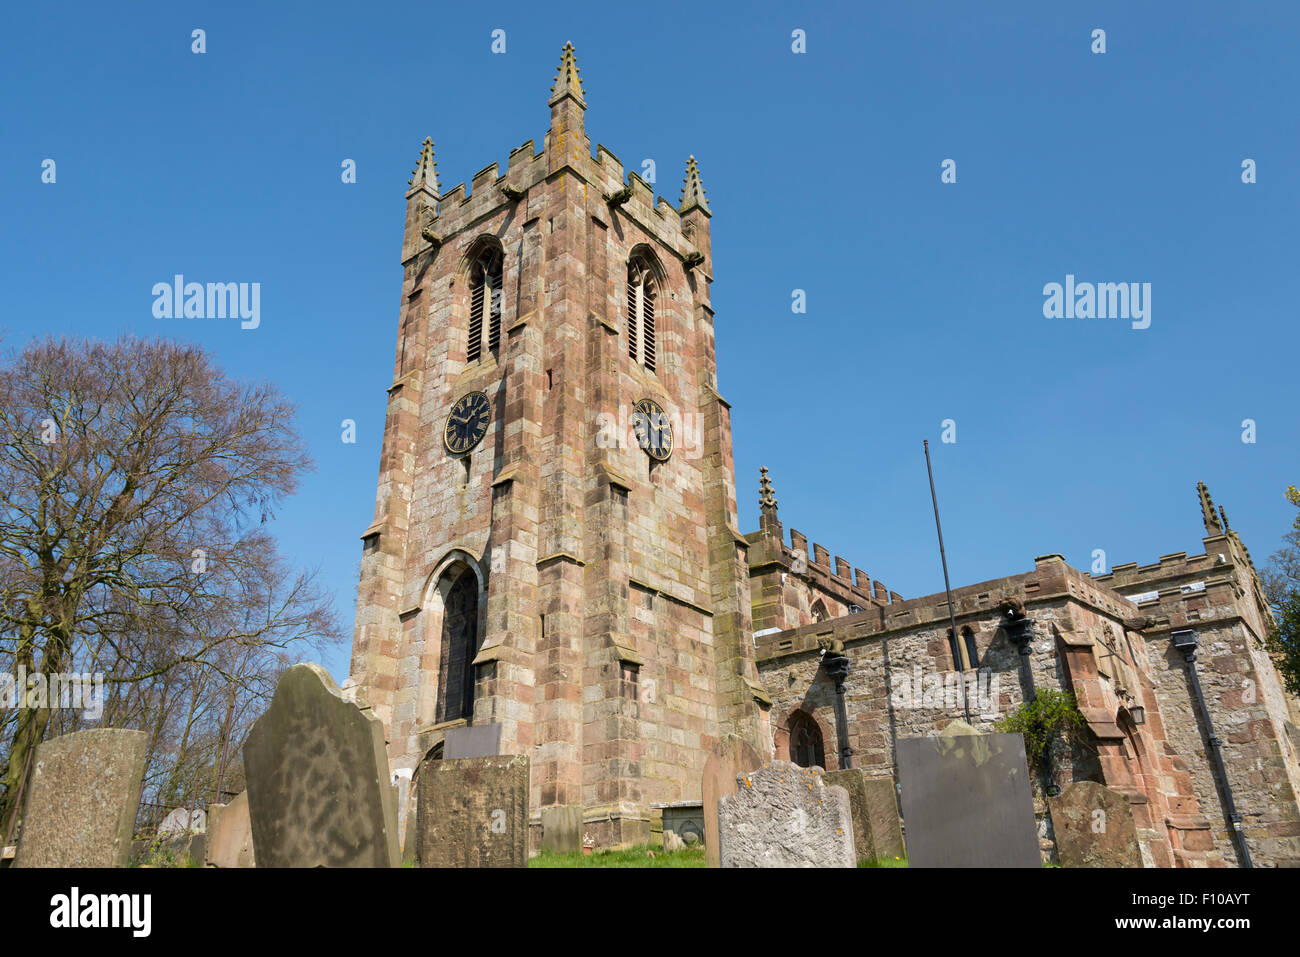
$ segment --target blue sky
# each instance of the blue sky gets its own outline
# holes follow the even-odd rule
[[[732,404],[742,530],[757,527],[758,466],[769,466],[785,521],[908,597],[943,589],[921,443],[930,438],[954,586],[1025,571],[1037,555],[1056,551],[1085,570],[1100,547],[1111,564],[1200,549],[1195,483],[1204,479],[1261,564],[1295,516],[1281,492],[1300,478],[1296,411],[1300,118],[1290,100],[1300,85],[1300,10],[1294,3],[1069,3],[743,4],[566,5],[560,21],[539,5],[84,3],[14,5],[0,41],[0,272],[7,298],[0,325],[10,346],[45,333],[166,335],[202,343],[233,376],[270,379],[293,398],[318,467],[275,523],[285,551],[299,564],[319,565],[350,628],[360,532],[370,523],[400,294],[403,193],[424,136],[434,137],[443,187],[451,187],[546,129],[548,91],[564,41],[574,42],[588,97],[587,132],[634,170],[654,159],[658,191],[676,203],[687,154],[697,156],[711,205],[720,389]],[[150,288],[179,272],[195,280],[261,282],[261,326],[251,331],[230,320],[154,319]],[[1116,320],[1045,319],[1043,287],[1072,273],[1079,281],[1151,283],[1151,328]],[[346,647],[325,663],[341,679],[348,669]],[[791,313],[792,289],[807,290],[807,314]],[[359,423],[356,444],[340,441],[342,419]],[[191,30],[205,29],[207,53],[191,53]],[[957,183],[940,183],[942,161],[956,160]],[[356,160],[357,183],[341,183],[342,160]],[[1243,159],[1256,160],[1257,183],[1241,183]],[[955,419],[957,442],[941,443],[941,421]],[[792,53],[792,30],[806,30],[807,53]],[[44,158],[56,160],[56,183],[40,182]],[[1090,52],[1095,28],[1106,30],[1106,53]],[[506,53],[490,52],[496,28],[506,30]],[[1256,420],[1257,441],[1241,441],[1245,418]]]

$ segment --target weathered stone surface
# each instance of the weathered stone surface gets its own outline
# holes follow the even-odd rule
[[[316,664],[299,664],[284,672],[270,707],[254,724],[244,750],[250,818],[257,864],[261,867],[399,867],[395,792],[390,783],[382,726],[372,713],[345,700],[329,674]]]
[[[705,764],[702,779],[702,800],[704,816],[704,836],[706,855],[706,867],[720,867],[718,811],[718,803],[721,798],[736,791],[737,774],[758,769],[762,764],[761,757],[753,746],[737,735],[725,735],[714,746]]]
[[[160,839],[167,840],[194,833],[202,833],[206,830],[207,824],[206,812],[202,809],[176,808],[168,814],[158,826],[156,836]]]
[[[825,772],[824,779],[827,785],[844,787],[848,794],[854,827],[854,845],[860,860],[901,857],[903,853],[900,827],[893,781],[888,779],[869,779],[861,768]],[[881,832],[878,840],[875,831],[878,826]]]
[[[848,793],[843,787],[826,786],[820,768],[803,768],[789,762],[776,761],[737,776],[737,792],[719,799],[719,847],[722,867],[855,867],[857,863],[853,840],[853,824]]]
[[[583,808],[579,805],[560,805],[540,809],[542,830],[541,848],[555,853],[576,853],[581,851],[583,838]]]
[[[662,806],[662,823],[664,834],[674,832],[684,846],[696,846],[704,843],[704,806],[698,802],[682,801]]]
[[[1023,738],[1020,734],[973,734],[961,733],[930,737],[900,739],[897,744],[903,814],[906,823],[908,856],[910,867],[1041,867]]]
[[[250,868],[255,866],[255,860],[247,791],[243,792],[226,805],[210,805],[208,809],[207,851],[206,866],[222,868]]]
[[[1142,863],[1132,809],[1127,796],[1095,782],[1081,781],[1068,784],[1058,796],[1048,799],[1061,867],[1141,867]]]
[[[144,732],[116,729],[94,729],[54,738],[38,746],[29,788],[25,797],[22,826],[14,867],[125,867],[128,861],[144,771],[147,736]]]
[[[867,778],[864,782],[865,809],[870,828],[875,859],[903,858],[906,853],[899,812],[897,789],[893,778]]]
[[[529,757],[519,755],[453,760],[425,760],[416,778],[418,860],[421,867],[525,867],[527,862],[527,829],[529,798]]]

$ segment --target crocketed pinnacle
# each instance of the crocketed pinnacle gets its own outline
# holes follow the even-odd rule
[[[777,500],[766,467],[760,467],[760,506],[764,513],[770,512],[774,515],[777,509]]]
[[[434,156],[434,145],[432,139],[427,136],[423,142],[420,160],[417,166],[412,172],[412,178],[407,185],[414,188],[423,184],[428,186],[436,196],[439,191],[439,187]]]
[[[685,214],[690,208],[698,208],[708,216],[711,215],[695,157],[691,155],[688,160],[679,209],[680,214]]]
[[[553,106],[566,96],[572,97],[581,107],[586,108],[584,93],[574,53],[574,48],[571,42],[566,42],[563,48],[561,61],[551,91],[552,95],[548,104]]]

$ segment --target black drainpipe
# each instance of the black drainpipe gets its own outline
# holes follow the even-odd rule
[[[1003,603],[1003,624],[1008,636],[1018,649],[1020,665],[1020,681],[1025,703],[1036,700],[1036,689],[1030,661],[1031,646],[1034,630],[1034,620],[1028,616],[1022,603],[1012,600]],[[1056,797],[1061,792],[1055,783],[1055,774],[1049,745],[1044,755],[1044,786],[1047,797]]]
[[[1192,629],[1174,631],[1171,635],[1173,646],[1184,655],[1186,669],[1200,717],[1204,724],[1210,749],[1209,754],[1213,774],[1217,785],[1224,798],[1224,812],[1239,853],[1240,867],[1248,869],[1254,867],[1245,838],[1241,828],[1242,815],[1236,810],[1231,787],[1221,753],[1221,741],[1215,734],[1211,716],[1203,695],[1195,663],[1199,641],[1197,632]]]

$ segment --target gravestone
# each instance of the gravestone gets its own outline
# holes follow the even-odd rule
[[[893,779],[871,779],[863,769],[842,769],[825,773],[824,780],[827,785],[844,787],[848,794],[853,821],[855,849],[860,860],[891,859],[904,856]]]
[[[255,723],[243,748],[251,828],[257,864],[261,867],[400,867],[395,792],[391,787],[382,724],[373,713],[346,700],[328,673],[317,664],[299,664],[288,669],[279,682],[270,708]]]
[[[706,866],[715,867],[720,865],[719,843],[718,804],[720,798],[736,791],[737,774],[755,770],[763,764],[758,752],[750,743],[736,735],[724,735],[715,745],[705,763],[702,779],[703,826],[706,855]]]
[[[40,744],[35,754],[32,773],[23,806],[22,826],[13,867],[125,867],[128,862],[142,784],[148,737],[144,732],[118,729],[93,729],[58,737]]]
[[[191,834],[202,833],[207,829],[206,812],[201,809],[190,810],[186,808],[176,808],[169,813],[158,826],[156,833],[157,839],[168,840]]]
[[[857,867],[849,793],[842,787],[825,785],[821,768],[804,768],[790,762],[773,761],[753,771],[737,775],[737,792],[718,799],[720,867]]]
[[[243,792],[226,805],[210,805],[208,810],[207,851],[206,864],[211,867],[226,868],[255,868],[255,861],[247,792]]]
[[[1130,801],[1125,795],[1096,782],[1081,781],[1068,784],[1057,797],[1048,799],[1061,867],[1143,867]]]
[[[541,849],[560,854],[581,852],[582,847],[583,809],[581,805],[559,805],[542,808],[540,812],[542,832]]]
[[[669,848],[670,840],[674,839],[673,847],[698,846],[704,842],[704,808],[701,802],[689,801],[680,801],[663,804],[651,805],[662,812],[662,830],[665,849]]]
[[[906,853],[899,812],[897,787],[893,778],[869,778],[864,782],[865,798],[865,811],[870,824],[874,856],[879,860],[889,860],[906,857]]]
[[[502,726],[498,723],[451,728],[445,734],[442,759],[457,759],[496,756],[500,754],[500,741]]]
[[[906,824],[908,858],[910,867],[1042,867],[1022,734],[999,733],[978,734],[962,722],[954,722],[939,736],[898,739],[897,746],[903,817]]]
[[[523,755],[446,760],[424,760],[416,778],[417,854],[420,867],[527,867],[529,783],[529,758]]]

